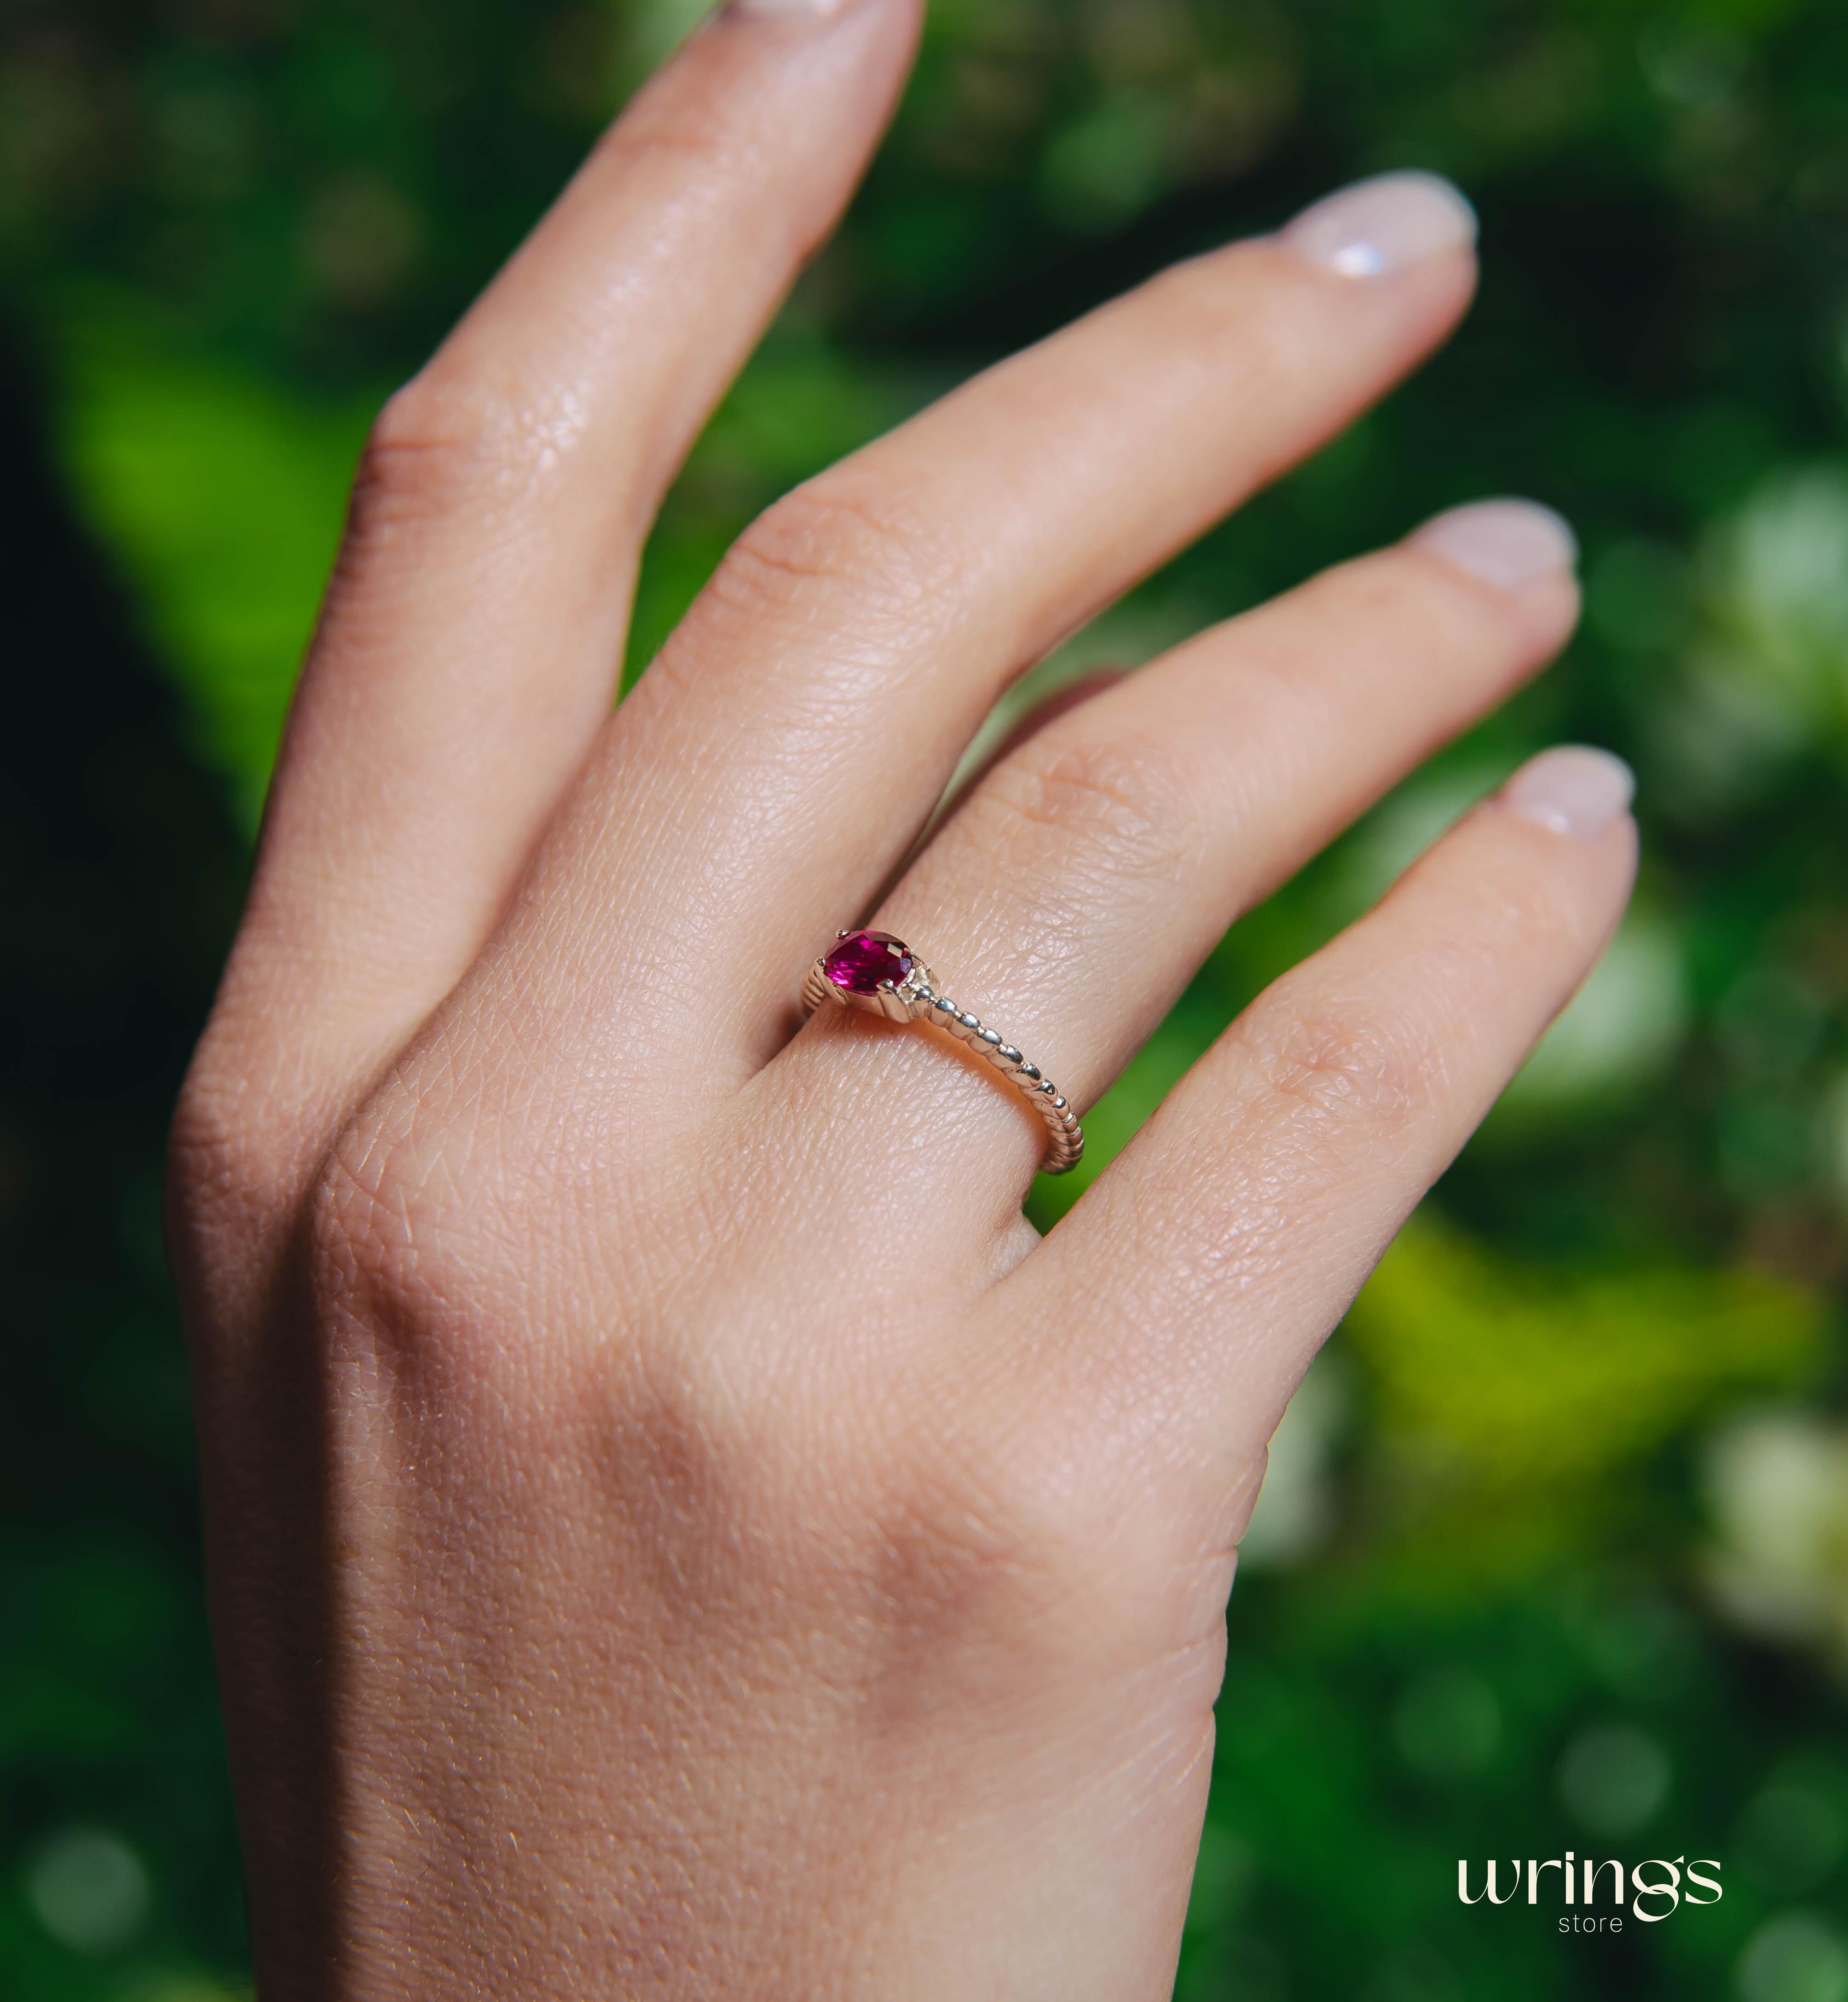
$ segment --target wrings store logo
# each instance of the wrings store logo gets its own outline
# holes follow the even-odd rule
[[[1720,1862],[1712,1859],[1651,1859],[1629,1868],[1616,1860],[1577,1860],[1571,1851],[1562,1859],[1529,1860],[1525,1865],[1527,1904],[1539,1904],[1545,1872],[1559,1871],[1561,1879],[1547,1890],[1559,1892],[1567,1910],[1558,1920],[1559,1931],[1622,1931],[1625,1905],[1641,1923],[1658,1923],[1672,1916],[1682,1905],[1717,1905],[1722,1896]],[[1471,1893],[1472,1867],[1465,1859],[1458,1862],[1458,1896],[1466,1904],[1505,1904],[1513,1901],[1522,1888],[1523,1864],[1511,1859],[1512,1877],[1505,1892],[1500,1889],[1498,1860],[1490,1859],[1484,1867],[1480,1888]],[[1607,1892],[1606,1910],[1595,1911],[1601,1882]]]

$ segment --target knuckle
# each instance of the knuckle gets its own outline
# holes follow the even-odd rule
[[[368,540],[398,525],[441,518],[464,506],[491,505],[526,487],[546,462],[538,421],[506,395],[478,380],[432,366],[393,393],[372,423],[356,473],[350,511],[350,533]]]
[[[168,1131],[165,1195],[174,1251],[189,1268],[249,1261],[284,1229],[301,1195],[306,1160],[315,1146],[312,1115],[277,1090],[273,1062],[246,1022],[221,1012],[209,1022],[177,1097]]]
[[[1170,748],[1152,741],[1092,738],[1044,745],[1031,742],[996,769],[977,796],[978,812],[989,823],[984,832],[1003,856],[1027,857],[1044,849],[1048,836],[1075,855],[1065,866],[1114,881],[1170,880],[1195,840],[1201,817],[1191,808],[1184,775]]]
[[[1323,1003],[1296,1008],[1285,1002],[1252,1011],[1231,1032],[1242,1045],[1250,1073],[1267,1104],[1293,1121],[1306,1117],[1333,1134],[1351,1132],[1368,1136],[1403,1131],[1428,1106],[1446,1069],[1441,1052],[1410,1024],[1396,1024],[1353,1006]]]
[[[169,1211],[178,1236],[188,1241],[199,1240],[214,1234],[221,1222],[236,1229],[238,1219],[253,1219],[271,1207],[269,1186],[274,1177],[267,1148],[245,1112],[244,1094],[236,1080],[204,1060],[204,1052],[189,1073],[176,1104],[168,1138],[166,1182]]]
[[[360,1323],[392,1345],[414,1345],[420,1334],[454,1323],[452,1308],[464,1280],[455,1234],[445,1229],[443,1207],[414,1157],[414,1142],[368,1123],[350,1127],[325,1156],[308,1194],[305,1212],[309,1280],[322,1317],[335,1323]]]
[[[838,475],[822,476],[797,488],[761,514],[733,546],[713,582],[717,596],[755,616],[816,590],[848,592],[891,615],[910,616],[950,583],[960,569],[960,560],[939,528],[921,513],[884,495],[875,497],[863,481]]]
[[[741,133],[737,119],[723,96],[682,92],[643,92],[629,104],[623,115],[603,127],[591,149],[591,162],[618,181],[633,180],[638,169],[668,163],[694,169],[704,180],[721,168],[750,162],[749,142]]]
[[[395,1288],[392,1283],[406,1272],[409,1239],[403,1208],[392,1196],[392,1178],[385,1166],[382,1149],[375,1154],[355,1142],[350,1132],[330,1151],[309,1191],[307,1206],[309,1263],[318,1294],[350,1301],[357,1295]]]
[[[482,1116],[466,1097],[470,1077],[451,1052],[435,1051],[414,1081],[397,1079],[362,1105],[318,1158],[299,1210],[305,1282],[319,1319],[452,1381],[507,1381],[523,1367],[521,1350],[507,1345],[506,1329],[525,1322],[536,1289],[556,1303],[584,1297],[590,1248],[581,1230],[594,1223],[601,1207],[581,1201],[581,1182],[547,1171],[529,1153],[530,1132],[516,1120]],[[542,1242],[535,1244],[532,1219],[542,1211],[548,1220]]]

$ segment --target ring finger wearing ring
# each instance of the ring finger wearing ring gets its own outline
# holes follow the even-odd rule
[[[1158,1023],[1223,930],[1444,741],[1498,702],[1560,644],[1577,609],[1571,535],[1549,510],[1497,500],[1441,515],[1402,544],[1334,569],[1257,612],[1212,630],[1058,718],[1001,761],[952,812],[878,914],[892,940],[929,937],[962,990],[1051,1066],[1075,1106],[1092,1102]],[[972,1100],[957,1065],[906,1059],[894,1049],[880,1060],[908,1109],[897,1122],[871,1122],[872,1146],[902,1149],[927,1135],[940,1149],[958,1125],[966,1195],[980,1181],[1002,1212],[1017,1209],[1022,1158],[1005,1139],[1002,1093]],[[929,1013],[1020,1083],[1014,1046],[971,1027],[960,1007],[919,1004],[916,956],[849,934],[836,943],[838,978],[818,961],[805,991],[811,1004],[843,1001],[905,1021]],[[863,1104],[869,1070],[804,1036],[785,1055],[800,1068],[820,1062],[830,1091]],[[1070,1167],[1062,1158],[1056,1134],[1045,1165]]]
[[[937,989],[935,977],[907,945],[888,933],[847,929],[838,933],[836,945],[814,963],[804,988],[804,1003],[811,1010],[830,1003],[859,1009],[900,1022],[929,1022],[965,1043],[1018,1090],[1046,1125],[1048,1141],[1041,1172],[1055,1174],[1069,1171],[1082,1157],[1084,1140],[1081,1125],[1064,1095],[1020,1050]]]

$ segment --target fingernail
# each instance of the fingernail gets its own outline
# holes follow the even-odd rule
[[[1622,759],[1604,750],[1586,746],[1565,746],[1545,751],[1525,765],[1505,786],[1501,795],[1501,804],[1517,816],[1584,840],[1595,840],[1627,811],[1635,793],[1633,771]]]
[[[1323,198],[1298,215],[1281,232],[1281,239],[1311,261],[1348,277],[1368,278],[1399,271],[1436,254],[1473,244],[1477,234],[1475,212],[1459,190],[1439,176],[1422,172],[1400,172],[1362,180]]]
[[[726,10],[734,15],[797,23],[829,19],[846,12],[858,0],[730,0]]]
[[[1471,576],[1505,589],[1518,589],[1546,575],[1573,568],[1578,553],[1575,535],[1563,517],[1540,504],[1513,497],[1477,502],[1442,513],[1415,531],[1410,540],[1438,553]]]

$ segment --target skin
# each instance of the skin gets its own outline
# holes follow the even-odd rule
[[[995,696],[1059,637],[1376,399],[1455,324],[1473,284],[1465,246],[1362,284],[1267,238],[1183,266],[985,377],[780,503],[747,533],[627,703],[610,707],[640,538],[704,416],[846,198],[900,88],[917,28],[915,0],[866,0],[828,17],[730,11],[696,35],[631,108],[444,349],[381,416],[280,762],[247,914],[174,1130],[172,1234],[194,1341],[215,1618],[264,1997],[1159,1997],[1170,1983],[1205,1794],[1235,1550],[1283,1404],[1379,1254],[1588,968],[1620,915],[1634,860],[1628,818],[1579,839],[1491,801],[1463,820],[1367,919],[1260,998],[1044,1243],[1020,1215],[1042,1139],[1037,1120],[941,1036],[831,1010],[797,1032],[800,979],[839,925],[863,916],[918,943],[954,993],[1020,1038],[1081,1106],[1116,1075],[1231,919],[1557,648],[1577,610],[1567,570],[1498,588],[1415,541],[1353,563],[1054,713],[1005,752],[892,882]]]

